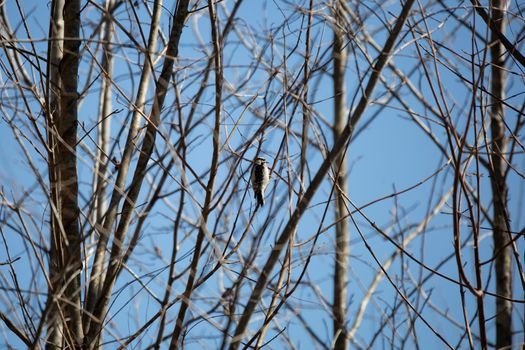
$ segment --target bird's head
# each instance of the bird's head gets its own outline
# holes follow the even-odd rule
[[[257,165],[263,165],[267,163],[266,159],[262,157],[257,157],[254,162]]]

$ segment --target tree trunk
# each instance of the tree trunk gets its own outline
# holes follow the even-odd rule
[[[101,67],[104,71],[101,86],[101,91],[99,99],[98,134],[98,143],[96,164],[94,177],[95,197],[94,222],[102,222],[105,213],[107,209],[106,200],[106,188],[107,186],[105,178],[107,166],[109,161],[108,157],[111,121],[110,117],[112,105],[112,92],[111,85],[113,66],[113,50],[111,42],[113,35],[113,24],[110,16],[106,16],[104,23],[102,61]],[[106,1],[106,11],[110,11],[113,6],[113,0]]]
[[[62,253],[64,244],[61,233],[61,227],[58,222],[60,218],[56,210],[59,206],[57,180],[58,176],[57,159],[57,134],[56,123],[60,115],[60,92],[61,86],[58,68],[63,55],[63,40],[50,40],[48,46],[48,65],[47,69],[48,79],[47,83],[46,100],[47,106],[46,121],[48,150],[48,169],[50,188],[50,200],[51,204],[50,219],[50,244],[49,269],[50,285],[48,289],[47,312],[46,316],[47,332],[46,349],[53,350],[62,348],[62,321],[60,316],[62,312],[55,298],[55,293],[60,290],[60,278],[59,274],[63,265]],[[62,12],[64,4],[64,0],[54,0],[51,5],[51,10],[49,34],[50,38],[62,38],[64,34],[64,24]]]
[[[349,258],[349,240],[348,223],[344,218],[346,211],[343,194],[347,192],[347,163],[344,153],[340,153],[334,162],[335,168],[339,170],[337,181],[335,207],[336,232],[335,255],[334,289],[333,304],[334,350],[345,350],[347,347],[347,331],[346,329],[348,268]],[[344,36],[341,30],[343,19],[338,1],[334,6],[334,16],[335,20],[334,31],[333,57],[334,117],[335,121],[333,130],[334,140],[339,138],[346,124],[346,113],[344,79],[345,74],[346,52],[343,41]]]
[[[496,293],[507,298],[512,298],[511,246],[509,242],[507,200],[508,190],[505,177],[505,152],[507,144],[505,136],[504,114],[505,82],[504,59],[505,49],[493,31],[491,37],[491,57],[492,63],[491,76],[491,135],[492,139],[491,152],[491,181],[493,197],[493,233],[495,258],[496,280]],[[512,305],[510,301],[500,298],[496,298],[496,348],[510,347],[512,343]],[[499,0],[493,0],[491,9],[492,20],[502,34],[505,29],[504,11],[505,1]]]
[[[78,116],[78,82],[80,19],[80,0],[70,0],[65,2],[63,10],[64,22],[64,34],[65,38],[63,46],[64,50],[62,59],[59,66],[59,72],[61,80],[60,117],[57,121],[58,131],[58,156],[56,160],[59,174],[58,182],[59,210],[62,227],[65,233],[65,242],[63,254],[65,264],[61,273],[63,277],[64,298],[63,309],[65,313],[66,321],[64,334],[69,347],[79,348],[83,337],[80,306],[80,276],[82,267],[81,260],[81,238],[79,222],[77,160],[76,151]]]

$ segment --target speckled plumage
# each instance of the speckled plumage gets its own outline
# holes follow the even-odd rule
[[[269,182],[269,170],[267,166],[266,160],[259,157],[255,159],[251,178],[252,186],[254,193],[254,197],[256,198],[257,202],[260,206],[264,206],[264,193],[267,186]]]

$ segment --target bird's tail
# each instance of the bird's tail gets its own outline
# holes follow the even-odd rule
[[[262,191],[256,191],[255,196],[260,207],[261,205],[261,208],[264,204],[264,197],[262,193]]]

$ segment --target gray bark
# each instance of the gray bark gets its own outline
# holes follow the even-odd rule
[[[507,298],[512,298],[512,282],[511,249],[508,226],[507,196],[508,192],[505,176],[506,165],[505,154],[507,143],[505,136],[504,114],[505,84],[504,57],[505,49],[494,30],[491,34],[491,59],[492,63],[491,76],[491,108],[490,112],[491,120],[491,136],[492,140],[491,155],[491,181],[493,197],[493,229],[494,251],[496,255],[495,263],[496,277],[496,293]],[[508,300],[496,297],[496,348],[510,347],[512,343],[512,303]],[[496,0],[492,2],[492,21],[501,34],[505,29],[504,11],[505,1]]]
[[[63,10],[64,22],[64,34],[66,38],[63,45],[64,50],[62,59],[59,65],[59,72],[61,81],[60,110],[60,116],[57,121],[58,131],[58,152],[56,160],[58,168],[58,186],[59,208],[61,223],[65,233],[64,255],[63,278],[64,293],[63,297],[66,301],[63,307],[65,311],[66,323],[64,332],[67,344],[71,347],[76,348],[80,347],[83,337],[80,306],[80,276],[82,268],[81,257],[81,236],[79,222],[77,161],[76,151],[78,116],[78,77],[80,37],[80,0],[65,1]]]
[[[344,154],[340,153],[335,159],[335,168],[338,172],[337,180],[335,204],[335,219],[337,223],[335,231],[336,238],[335,247],[335,266],[334,276],[333,315],[334,349],[339,350],[345,350],[347,347],[347,331],[346,327],[347,309],[347,295],[349,252],[349,238],[348,223],[345,217],[347,211],[345,205],[345,198],[344,196],[347,192],[347,162]],[[343,20],[339,2],[334,5],[334,13],[335,23],[334,27],[333,58],[334,116],[334,126],[333,128],[334,140],[338,139],[344,130],[346,119],[345,88],[345,74],[346,52],[343,41],[344,37],[342,30],[340,29],[343,25]]]
[[[51,204],[54,208],[58,208],[57,180],[58,170],[56,166],[57,142],[55,122],[60,115],[60,91],[61,85],[58,67],[62,58],[63,40],[51,40],[48,45],[48,72],[47,93],[47,106],[46,121],[48,150],[48,173],[50,185]],[[46,349],[53,350],[62,348],[62,321],[59,315],[62,313],[55,298],[55,291],[60,290],[59,275],[62,263],[61,252],[63,246],[58,214],[53,209],[50,213],[50,243],[49,266],[49,275],[51,284],[48,288],[47,313],[47,332]],[[50,38],[63,38],[64,32],[63,12],[64,0],[54,0],[51,4],[51,14],[49,34]]]

